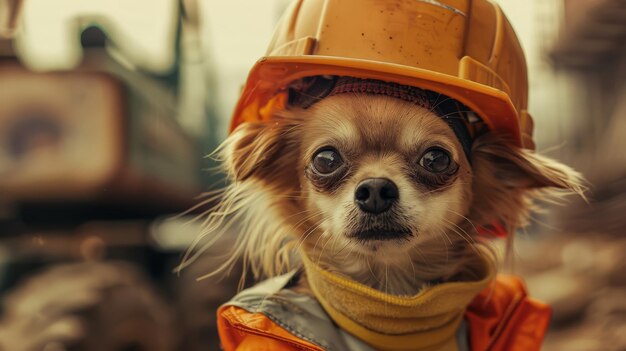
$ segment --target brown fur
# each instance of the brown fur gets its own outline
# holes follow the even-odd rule
[[[526,225],[533,198],[547,194],[543,189],[554,188],[582,194],[581,178],[578,173],[559,163],[515,146],[503,139],[488,133],[474,141],[471,166],[452,130],[432,112],[401,100],[380,96],[345,94],[324,99],[309,109],[282,111],[270,121],[242,124],[225,142],[218,152],[222,156],[224,167],[233,183],[225,190],[221,203],[206,219],[206,229],[196,245],[205,240],[204,248],[231,225],[241,224],[241,234],[229,258],[216,272],[227,269],[239,256],[243,256],[257,278],[273,276],[299,265],[297,256],[301,248],[326,268],[378,289],[401,295],[414,294],[429,282],[470,279],[471,266],[479,254],[476,228],[499,220],[511,231]],[[367,177],[386,177],[397,183],[401,196],[396,209],[398,221],[410,228],[412,236],[405,241],[358,242],[349,236],[360,224],[361,216],[353,201],[354,187]],[[315,152],[327,144],[341,150],[349,169],[328,188],[306,173]],[[424,151],[433,146],[445,148],[458,167],[453,174],[433,176],[424,172],[416,162]],[[182,266],[194,260],[191,250]]]
[[[556,161],[527,150],[516,147],[503,138],[490,134],[486,134],[474,142],[472,153],[474,161],[475,182],[473,188],[473,192],[476,196],[470,216],[474,222],[483,225],[498,219],[511,232],[528,224],[529,213],[533,208],[533,199],[551,200],[572,192],[582,195],[585,190],[581,176],[570,168]]]

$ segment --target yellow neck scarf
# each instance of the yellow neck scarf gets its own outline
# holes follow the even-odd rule
[[[445,283],[425,288],[415,296],[399,296],[387,294],[325,270],[313,262],[303,252],[302,256],[310,287],[314,294],[331,318],[343,329],[359,338],[377,349],[390,351],[405,350],[433,351],[438,350],[458,350],[455,337],[466,307],[479,292],[486,288],[494,276],[494,270],[487,260],[483,260],[480,275],[482,279],[475,281]]]

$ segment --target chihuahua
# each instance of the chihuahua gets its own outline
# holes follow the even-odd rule
[[[565,165],[517,146],[505,137],[490,133],[475,115],[461,104],[440,94],[390,83],[346,77],[335,78],[330,87],[323,87],[325,94],[311,95],[312,90],[291,92],[290,104],[267,121],[244,123],[231,134],[217,152],[232,183],[220,195],[221,203],[208,217],[205,234],[214,237],[235,223],[241,223],[241,233],[230,257],[217,271],[227,269],[241,256],[256,278],[275,276],[299,266],[299,252],[305,252],[323,268],[375,289],[396,295],[415,295],[426,285],[459,280],[471,280],[475,262],[489,251],[478,249],[487,245],[480,235],[480,229],[497,222],[510,233],[527,224],[534,198],[545,199],[569,192],[582,193],[581,176]],[[468,137],[459,124],[478,131]]]

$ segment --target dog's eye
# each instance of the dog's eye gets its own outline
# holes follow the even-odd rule
[[[313,161],[313,166],[318,173],[322,174],[330,174],[337,170],[343,163],[342,159],[338,152],[334,149],[325,149],[320,151],[314,156]]]
[[[431,148],[426,151],[421,158],[419,162],[420,165],[427,170],[433,173],[440,173],[446,171],[450,167],[451,163],[451,158],[447,151],[439,148]]]

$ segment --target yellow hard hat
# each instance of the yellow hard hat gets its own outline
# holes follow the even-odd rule
[[[276,108],[283,108],[286,103],[286,92],[290,83],[305,77],[327,75],[374,79],[425,89],[440,93],[459,101],[480,116],[492,132],[505,134],[518,146],[533,149],[532,120],[527,111],[528,84],[526,64],[520,44],[511,26],[499,6],[487,0],[298,0],[293,2],[279,22],[265,57],[261,58],[251,70],[231,122],[231,130],[243,122],[269,119]]]

